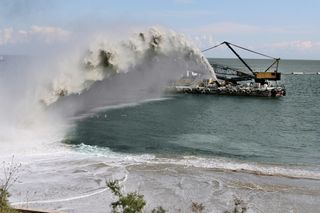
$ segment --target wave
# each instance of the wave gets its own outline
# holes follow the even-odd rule
[[[182,159],[178,160],[178,161],[170,159],[169,160],[165,159],[160,163],[167,163],[165,162],[186,166],[191,166],[200,168],[211,169],[218,171],[231,172],[237,172],[248,173],[256,175],[267,176],[274,176],[291,178],[314,179],[320,180],[319,168],[313,167],[296,166],[284,165],[266,164],[250,162],[246,162],[234,161],[220,158],[222,159],[194,157],[187,156]]]
[[[131,166],[145,164],[150,166],[154,165],[155,170],[161,165],[166,165],[181,166],[185,168],[192,167],[203,169],[207,169],[220,172],[225,172],[246,173],[261,176],[270,176],[283,177],[297,179],[309,179],[320,180],[320,167],[306,166],[283,165],[279,164],[267,164],[251,162],[230,160],[223,158],[216,158],[188,156],[184,156],[176,158],[164,158],[149,154],[138,155],[136,154],[126,154],[114,152],[108,148],[104,148],[82,144],[77,145],[72,145],[69,147],[77,153],[83,154],[87,156],[91,156],[102,157],[104,162],[116,166]]]
[[[178,63],[183,65],[186,71],[190,69],[195,70],[199,73],[208,74],[211,78],[216,79],[214,71],[207,60],[202,54],[200,50],[191,43],[181,34],[160,28],[151,28],[147,31],[134,34],[131,38],[126,41],[104,41],[96,40],[80,62],[80,66],[76,69],[70,69],[64,70],[55,77],[50,85],[41,96],[41,101],[46,105],[50,105],[58,100],[61,96],[68,96],[72,94],[80,94],[85,90],[89,89],[96,81],[101,81],[105,79],[121,73],[127,73],[133,70],[142,69],[146,67],[150,68],[156,63],[162,63],[161,59],[170,60],[172,64]],[[160,71],[165,73],[165,70]]]

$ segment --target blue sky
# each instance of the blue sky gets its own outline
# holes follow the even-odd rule
[[[23,52],[34,45],[44,45],[67,42],[71,37],[81,33],[87,33],[91,30],[100,31],[116,30],[109,26],[138,27],[145,27],[158,25],[166,27],[185,34],[201,49],[208,47],[225,40],[261,51],[277,57],[293,59],[299,58],[306,59],[320,59],[320,1],[314,0],[297,1],[282,0],[256,1],[250,0],[222,0],[218,1],[212,0],[161,0],[156,1],[138,0],[119,0],[115,1],[99,0],[0,0],[0,54]],[[212,52],[207,52],[207,56],[217,56]]]

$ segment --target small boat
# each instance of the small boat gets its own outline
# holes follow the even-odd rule
[[[293,75],[303,75],[305,73],[301,72],[292,72]]]

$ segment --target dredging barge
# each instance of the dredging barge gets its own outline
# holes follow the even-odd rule
[[[250,96],[273,97],[278,97],[285,96],[286,92],[283,86],[272,86],[265,85],[261,86],[254,84],[256,85],[240,85],[242,84],[236,85],[228,84],[223,86],[219,86],[215,84],[210,85],[209,83],[208,85],[202,86],[178,86],[170,87],[166,90],[169,92],[175,93],[190,94],[207,94],[218,95],[241,96]]]
[[[284,85],[278,85],[277,81],[281,80],[281,74],[278,69],[280,58],[276,58],[230,43],[225,41],[215,46],[209,48],[202,51],[203,52],[213,49],[222,45],[226,45],[237,57],[242,63],[245,66],[246,70],[215,63],[210,63],[216,74],[217,80],[210,78],[203,78],[197,73],[188,71],[187,75],[176,81],[171,83],[171,84],[167,89],[168,92],[174,93],[197,94],[227,95],[234,96],[250,96],[273,97],[279,97],[287,95]],[[261,72],[254,71],[244,59],[237,53],[233,47],[236,47],[249,52],[272,59],[271,65]],[[273,71],[269,71],[273,68]]]

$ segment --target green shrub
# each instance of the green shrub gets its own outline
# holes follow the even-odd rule
[[[192,204],[191,208],[193,213],[202,213],[202,212],[205,208],[205,207],[202,203],[192,202]]]
[[[120,185],[119,180],[110,180],[112,181],[107,181],[106,184],[107,186],[118,199],[117,201],[111,203],[113,213],[142,213],[144,208],[146,204],[146,202],[143,195],[139,194],[136,192],[132,192],[127,194],[123,194],[121,190],[122,188]],[[152,210],[152,213],[165,213],[166,211],[160,206]]]
[[[121,192],[121,187],[118,180],[113,180],[115,181],[109,181],[106,183],[108,187],[112,192],[114,195],[118,197],[117,201],[111,203],[112,209],[113,209],[113,213],[121,213],[119,212],[128,213],[141,213],[146,204],[145,199],[144,201],[144,196],[137,193],[138,192],[129,193],[125,195]]]
[[[247,212],[247,210],[248,208],[246,203],[242,200],[238,198],[234,198],[234,207],[232,211],[230,212],[231,211],[226,211],[223,213],[243,213]]]
[[[167,211],[160,206],[152,210],[152,213],[164,213]]]
[[[9,192],[9,188],[17,181],[17,173],[21,165],[19,164],[15,164],[13,161],[13,156],[12,159],[10,163],[7,163],[3,162],[3,179],[0,179],[0,213],[14,213],[18,212],[16,211],[12,208],[11,209],[8,199],[9,195],[10,196]]]

